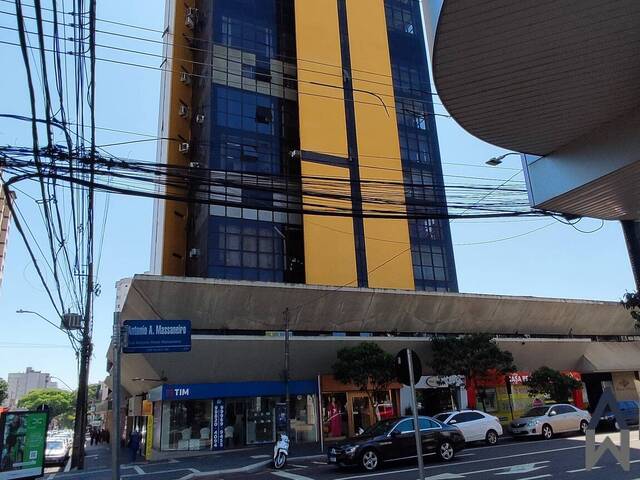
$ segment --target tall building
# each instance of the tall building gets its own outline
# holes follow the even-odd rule
[[[153,273],[223,279],[457,292],[457,281],[447,212],[428,70],[420,4],[417,0],[226,0],[184,3],[168,0],[164,75],[161,94],[160,137],[172,139],[159,143],[158,154],[160,162],[191,169],[190,185],[165,187],[166,194],[209,198],[213,205],[178,202],[171,200],[156,202],[152,267]],[[322,211],[339,209],[354,213],[343,216],[322,215]],[[371,218],[376,212],[405,218]],[[201,168],[211,169],[204,178]]]
[[[6,401],[9,408],[15,408],[21,398],[33,390],[38,389],[58,389],[58,383],[51,381],[51,374],[33,370],[31,367],[27,367],[26,372],[8,373],[8,397]]]
[[[10,212],[1,182],[0,183],[0,286],[1,286],[4,274],[4,266],[6,257],[10,222],[11,216]]]

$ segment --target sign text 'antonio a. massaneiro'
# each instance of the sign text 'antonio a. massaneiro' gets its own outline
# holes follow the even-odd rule
[[[186,352],[191,350],[191,322],[188,320],[128,320],[123,322],[125,329],[125,336],[123,344],[123,353],[156,353],[179,352]]]

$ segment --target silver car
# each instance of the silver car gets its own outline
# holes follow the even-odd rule
[[[515,436],[541,436],[545,439],[551,439],[556,433],[573,432],[578,432],[585,433],[591,417],[587,411],[581,410],[569,404],[554,404],[540,407],[535,407],[531,409],[519,418],[511,422],[510,427],[511,433]]]

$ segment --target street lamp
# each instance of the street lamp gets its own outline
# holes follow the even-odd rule
[[[63,380],[59,377],[51,375],[50,376],[51,379],[55,379],[59,381],[63,384],[71,391],[73,391],[73,388],[72,388]]]
[[[514,152],[510,152],[499,156],[490,158],[490,159],[485,162],[488,165],[493,166],[497,166],[501,164],[504,158],[505,158],[510,155],[520,155],[520,153]]]
[[[45,317],[37,312],[28,310],[27,310],[20,309],[16,311],[16,313],[21,314],[32,314],[37,316],[57,329],[63,331],[64,333],[64,329],[63,329],[49,320]]]

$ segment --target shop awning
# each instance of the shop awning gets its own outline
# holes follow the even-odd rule
[[[640,346],[638,342],[620,343],[615,343],[603,342],[601,343],[591,343],[581,358],[578,365],[578,370],[583,373],[613,372],[626,371],[640,371]]]

